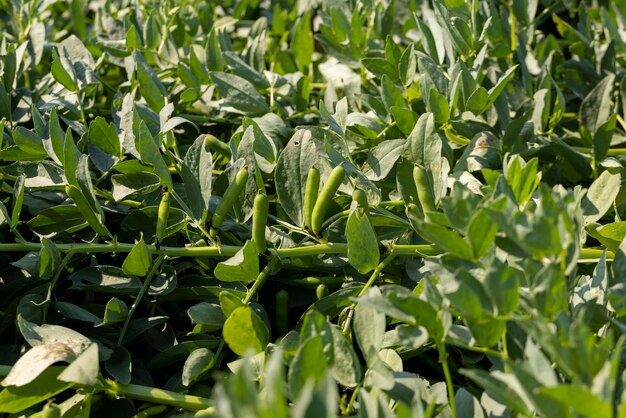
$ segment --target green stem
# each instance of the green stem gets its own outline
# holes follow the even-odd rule
[[[279,262],[280,258],[275,256],[271,258],[271,259],[264,269],[260,272],[255,281],[253,285],[248,292],[243,300],[243,304],[248,304],[261,287],[262,287],[269,277],[270,274]]]
[[[324,230],[337,220],[343,217],[347,217],[350,213],[350,209],[346,209],[335,214],[328,218],[322,225],[322,230]]]
[[[131,308],[128,313],[128,314],[121,331],[117,342],[117,346],[121,346],[131,318],[148,289],[150,285],[152,279],[157,272],[164,260],[164,256],[162,255],[156,259],[151,268],[138,294],[135,299]]]
[[[188,395],[162,389],[132,384],[124,384],[108,380],[104,382],[104,391],[114,397],[123,397],[136,400],[158,404],[173,406],[182,409],[194,411],[213,408],[209,399],[191,395]]]
[[[610,156],[626,156],[626,148],[610,148],[608,151],[607,155]],[[587,154],[593,154],[593,149],[588,147],[584,147],[572,146],[574,147],[570,147],[576,151]]]
[[[395,246],[392,250],[383,261],[379,263],[372,273],[370,277],[361,290],[356,298],[362,297],[367,291],[375,282],[378,278],[383,270],[389,265],[398,254],[396,253]],[[349,308],[349,312],[343,327],[342,332],[346,335],[350,327],[353,315],[355,304],[352,304]]]
[[[347,243],[326,243],[324,244],[318,244],[314,245],[281,249],[277,249],[276,254],[280,257],[299,257],[324,254],[347,254]]]
[[[438,345],[440,361],[441,361],[444,374],[448,391],[449,402],[451,413],[451,418],[456,418],[456,412],[455,397],[454,388],[447,358],[447,354],[444,343],[440,343],[442,344]]]
[[[511,39],[511,49],[514,54],[517,48],[517,40],[516,31],[517,33],[516,24],[516,20],[513,9],[513,4],[514,0],[511,0],[510,2],[509,9],[510,17]]]
[[[401,256],[418,256],[422,257],[431,256],[441,255],[444,251],[440,249],[434,245],[426,244],[417,244],[413,245],[393,245],[393,251],[396,255]]]
[[[460,345],[449,343],[449,345],[453,345],[461,349],[469,351],[476,352],[495,357],[505,360],[509,358],[505,353],[493,350],[488,348],[477,346]]]
[[[158,404],[173,406],[179,408],[194,411],[206,409],[213,409],[210,399],[201,397],[183,394],[167,390],[151,387],[133,384],[124,384],[109,380],[102,380],[102,389],[109,395],[115,397],[120,397]],[[0,377],[6,377],[12,368],[12,366],[4,365],[0,365]],[[88,389],[90,386],[75,385],[76,388]]]
[[[68,252],[62,260],[59,266],[58,266],[50,283],[44,303],[42,315],[42,322],[45,323],[47,314],[48,306],[49,303],[52,299],[52,291],[60,277],[60,275],[65,268],[68,263],[73,255],[73,252]]]
[[[172,257],[206,257],[227,258],[235,255],[241,248],[240,246],[228,245],[196,247],[163,247],[157,248],[153,245],[147,245],[150,254]],[[329,254],[347,254],[347,243],[325,243],[321,244],[289,248],[275,249],[276,254],[282,258],[298,257]],[[65,244],[60,243],[55,245],[62,253],[103,253],[107,252],[114,253],[129,253],[135,244],[121,243],[106,243],[102,244],[80,243]],[[432,244],[415,244],[413,245],[393,245],[393,252],[398,256],[415,256],[419,257],[436,256],[445,252]],[[0,252],[35,251],[41,250],[43,244],[25,241],[16,243],[0,243]],[[598,248],[582,248],[580,252],[579,263],[585,263],[596,262],[605,250]],[[606,251],[606,258],[609,262],[614,259],[614,252]]]

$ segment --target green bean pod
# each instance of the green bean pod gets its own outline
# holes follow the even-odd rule
[[[307,178],[305,193],[304,198],[304,204],[305,226],[310,230],[312,230],[312,216],[315,204],[318,197],[319,188],[320,182],[320,175],[319,171],[316,167],[312,166],[309,170]]]
[[[363,209],[366,214],[369,212],[369,207],[367,197],[364,191],[360,189],[355,189],[353,192],[352,196],[352,200],[357,203],[357,204],[359,208]]]
[[[211,223],[214,228],[219,228],[222,224],[228,212],[234,204],[238,196],[241,194],[245,187],[248,177],[247,169],[245,168],[240,169],[235,178],[235,181],[228,186],[222,198],[214,212]]]
[[[328,287],[324,284],[321,284],[316,287],[316,294],[317,300],[320,300],[329,295],[329,291]]]
[[[406,206],[406,214],[409,221],[413,228],[417,231],[419,223],[423,218],[424,220],[424,215],[420,207],[412,203]]]
[[[289,295],[285,290],[281,290],[276,293],[276,325],[277,331],[279,335],[283,335],[287,333],[289,326],[288,322],[289,314]]]
[[[80,189],[72,185],[65,185],[65,192],[80,209],[82,214],[89,225],[98,235],[105,236],[112,236],[101,220],[92,209],[91,206]]]
[[[208,145],[211,150],[218,153],[222,155],[228,159],[230,159],[231,155],[231,151],[227,144],[221,141],[213,135],[207,134],[205,137],[205,144]]]
[[[48,404],[43,407],[43,408],[41,412],[41,417],[44,418],[60,418],[61,416],[61,410],[59,406],[55,404]]]
[[[156,228],[156,235],[155,233],[157,243],[161,243],[166,235],[166,230],[169,216],[170,206],[170,193],[167,191],[165,191],[162,196],[158,210],[158,214]]]
[[[312,214],[311,223],[311,228],[313,233],[317,234],[321,231],[323,223],[326,217],[327,210],[332,200],[343,181],[345,176],[345,170],[341,164],[333,169],[328,179],[324,185],[315,204]]]
[[[259,193],[255,198],[253,206],[252,229],[252,239],[256,246],[258,253],[263,255],[267,250],[267,245],[265,236],[265,232],[267,224],[269,207],[269,202],[267,197],[265,194]]]
[[[436,208],[433,189],[429,177],[428,171],[423,166],[414,166],[413,175],[418,195],[419,200],[425,216],[426,216],[428,212],[432,212],[436,211]]]

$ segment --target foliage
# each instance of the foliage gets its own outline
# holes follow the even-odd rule
[[[626,193],[622,190],[626,134],[626,2],[555,0],[515,1],[322,0],[116,1],[0,0],[0,365],[0,411],[11,416],[118,417],[493,417],[524,416],[609,418],[626,416],[623,334],[626,330]]]

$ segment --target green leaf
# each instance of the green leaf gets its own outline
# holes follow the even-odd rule
[[[258,256],[256,248],[253,242],[249,240],[245,244],[234,256],[225,261],[219,263],[215,268],[214,275],[220,280],[226,282],[233,282],[237,281],[245,283],[249,283],[255,281],[260,272]]]
[[[68,184],[79,187],[76,177],[76,173],[81,156],[81,154],[73,140],[71,129],[68,128],[65,134],[65,137],[63,141],[63,158],[59,157],[63,162],[64,171]]]
[[[11,217],[11,230],[13,231],[17,227],[24,199],[25,187],[24,188],[25,180],[25,175],[20,175],[15,182],[13,193],[13,201]]]
[[[298,64],[298,69],[302,72],[306,74],[312,62],[312,58],[314,50],[314,39],[311,30],[311,17],[309,11],[300,16],[295,25],[294,33],[291,45],[291,49],[294,53],[296,61]]]
[[[97,147],[108,154],[117,157],[121,157],[121,146],[119,137],[117,131],[117,129],[114,124],[107,124],[106,120],[102,117],[98,117],[89,124],[88,136],[90,144]]]
[[[41,159],[46,158],[47,154],[40,138],[37,133],[27,129],[22,126],[17,126],[12,132],[13,139],[16,145],[23,151],[33,157],[33,159]]]
[[[323,348],[323,341],[322,336],[315,336],[308,339],[301,344],[290,366],[288,373],[288,387],[292,398],[297,398],[300,394],[309,380],[316,382],[320,380],[326,371],[328,365],[325,359]]]
[[[381,58],[375,57],[370,58],[363,58],[361,61],[364,67],[369,71],[374,74],[378,76],[384,76],[388,77],[392,80],[399,80],[399,78],[397,70],[394,66],[389,60]]]
[[[159,188],[161,183],[160,179],[157,175],[147,172],[133,172],[135,173],[123,174],[115,174],[111,176],[112,192],[112,196],[117,202],[125,199],[133,199],[153,192]]]
[[[360,348],[369,365],[378,354],[383,344],[384,335],[386,330],[386,321],[385,314],[378,311],[366,304],[361,304],[357,303],[354,313],[353,329],[357,339]],[[375,297],[380,294],[379,288],[370,288],[364,297]]]
[[[303,211],[306,182],[309,169],[314,165],[319,169],[321,174],[325,172],[320,166],[326,155],[320,142],[313,138],[310,131],[298,129],[279,156],[275,172],[275,181],[277,192],[281,207],[293,222],[299,226],[304,225],[304,215]]]
[[[541,179],[541,173],[537,173],[538,159],[533,158],[526,164],[520,156],[516,155],[507,161],[505,177],[515,196],[518,205],[522,206],[528,202],[539,183]]]
[[[261,96],[255,87],[245,79],[235,75],[222,72],[212,72],[211,77],[224,100],[224,105],[232,108],[236,111],[245,115],[252,116],[259,116],[269,112],[270,110],[263,96]]]
[[[351,343],[341,332],[337,327],[331,325],[331,330],[333,339],[334,355],[334,361],[332,367],[332,374],[339,384],[346,387],[353,388],[361,381],[362,375],[361,365]]]
[[[121,300],[115,297],[113,297],[107,302],[103,318],[101,322],[95,326],[98,327],[102,327],[114,323],[122,322],[126,320],[128,316],[128,308],[126,304]]]
[[[507,382],[500,379],[504,374],[501,372],[490,373],[486,371],[477,369],[461,369],[460,373],[474,381],[486,390],[495,400],[499,401],[513,410],[525,415],[531,415],[525,402]]]
[[[402,156],[415,164],[427,167],[432,163],[441,157],[442,143],[441,139],[435,130],[434,117],[433,113],[425,113],[421,115],[414,128],[407,138],[403,154]]]
[[[45,209],[27,222],[28,227],[34,232],[40,235],[50,237],[62,233],[72,233],[84,228],[88,225],[84,217],[81,209],[76,206],[58,206]]]
[[[154,111],[158,113],[164,106],[168,95],[165,88],[151,67],[140,52],[135,52],[134,57],[136,65],[136,74],[139,85],[139,90],[142,96],[146,101],[149,107]]]
[[[363,174],[370,180],[375,181],[383,180],[393,169],[396,165],[396,162],[401,155],[403,151],[405,140],[401,139],[395,140],[386,140],[370,150],[366,161],[363,165],[362,170]]]
[[[105,369],[114,379],[121,383],[125,384],[130,383],[132,368],[132,364],[130,354],[124,347],[116,347],[111,356],[105,363]]]
[[[388,111],[392,106],[405,107],[406,103],[400,91],[389,76],[383,75],[381,82],[381,91],[382,101]]]
[[[484,109],[483,109],[481,113],[485,111],[488,107],[495,103],[498,98],[507,85],[511,80],[514,76],[519,64],[516,64],[510,68],[503,74],[499,77],[496,83],[488,92],[488,99]]]
[[[52,49],[52,58],[51,73],[57,82],[61,84],[70,91],[74,92],[78,91],[78,88],[73,71],[69,72],[62,63],[60,55],[58,49]]]
[[[209,71],[221,71],[224,67],[224,61],[220,45],[217,36],[217,32],[215,28],[211,30],[208,36],[206,48],[206,57],[207,67]]]
[[[457,418],[484,418],[485,416],[479,400],[475,398],[472,394],[463,388],[455,393],[455,402],[458,413],[457,414]]]
[[[418,232],[428,240],[446,251],[466,260],[474,260],[474,252],[471,246],[459,235],[443,226],[438,225],[433,223],[419,222],[417,226]]]
[[[348,261],[359,273],[364,274],[376,268],[379,262],[380,254],[376,234],[367,214],[360,209],[356,208],[350,212],[347,223],[345,233],[348,243]]]
[[[22,355],[18,361],[14,364],[6,378],[1,382],[2,386],[10,386],[23,387],[34,381],[47,369],[53,364],[59,362],[70,362],[76,358],[76,354],[69,345],[58,342],[49,342],[35,346]]]
[[[49,155],[57,162],[62,165],[64,165],[65,153],[65,134],[62,129],[60,125],[58,116],[56,108],[53,108],[50,114],[48,128],[49,126],[49,139],[51,144],[52,152],[51,154],[48,150]],[[46,144],[46,140],[44,138],[44,148]]]
[[[122,271],[126,274],[142,277],[146,276],[150,270],[152,263],[152,256],[143,238],[135,244],[125,259],[122,266]]]
[[[236,308],[245,306],[240,297],[232,292],[227,290],[224,290],[219,293],[220,306],[222,310],[225,317],[229,317]]]
[[[224,324],[223,331],[224,340],[232,351],[241,356],[245,355],[249,349],[255,354],[264,351],[269,341],[269,331],[264,322],[256,312],[250,306],[243,306],[235,309],[229,316]]]
[[[609,170],[605,170],[591,185],[581,205],[583,212],[585,224],[588,224],[600,220],[613,205],[613,203],[619,192],[621,183],[621,175],[617,172],[613,172]]]
[[[225,318],[225,314],[221,306],[219,305],[206,302],[201,302],[190,307],[187,312],[187,313],[193,324],[200,324],[202,332],[212,332],[223,328]],[[223,306],[226,301],[222,302],[222,297],[220,293],[220,301]],[[240,302],[237,307],[244,305]],[[236,298],[237,301],[241,302],[241,300]],[[226,291],[221,293],[227,293]]]
[[[480,86],[469,96],[465,105],[466,109],[472,112],[476,115],[480,115],[487,105],[488,101],[488,92],[484,87]]]
[[[135,146],[141,157],[142,162],[152,165],[154,172],[161,178],[161,184],[170,190],[173,189],[173,184],[172,179],[162,155],[161,154],[158,147],[153,138],[144,121],[141,121],[139,127],[139,135],[135,140]]]
[[[560,402],[564,407],[573,409],[575,412],[584,416],[591,416],[601,418],[608,418],[612,417],[612,408],[610,404],[594,395],[590,391],[585,388],[562,384],[554,387],[543,387],[538,390],[540,394]]]
[[[613,113],[606,122],[599,126],[593,136],[593,142],[594,160],[597,162],[604,160],[608,153],[616,126],[617,117],[617,113]]]
[[[433,113],[436,124],[439,125],[445,124],[449,120],[450,116],[450,108],[447,100],[445,96],[440,94],[434,86],[430,91],[428,98],[428,110]]]
[[[484,256],[488,252],[495,240],[498,229],[496,224],[491,219],[486,211],[481,208],[473,214],[467,229],[467,238],[473,250],[475,258],[478,259]]]
[[[98,383],[99,365],[98,348],[97,344],[92,344],[65,368],[62,373],[58,375],[57,379],[61,381],[89,386],[94,386]]]
[[[404,107],[396,106],[392,106],[389,110],[393,117],[397,125],[404,135],[409,135],[415,126],[417,122],[418,118],[417,114],[411,110]]]
[[[596,85],[590,93],[586,96],[581,105],[579,113],[581,135],[586,142],[590,145],[592,144],[592,139],[605,123],[610,119],[610,115],[612,111],[611,100],[611,96],[615,79],[615,74],[609,74]]]
[[[57,376],[63,371],[63,367],[50,367],[40,374],[38,378],[26,385],[18,387],[13,386],[5,388],[0,394],[0,412],[11,413],[15,413],[20,412],[47,399],[49,399],[71,387],[73,384],[68,382],[64,382],[57,379]]]
[[[414,44],[411,43],[403,52],[400,58],[398,65],[398,71],[399,77],[402,83],[405,87],[409,86],[412,82],[415,76],[417,68],[417,59],[414,50]]]
[[[139,33],[134,24],[132,24],[126,33],[126,38],[125,36],[126,44],[127,48],[132,51],[133,50],[138,50],[142,48],[142,41]]]
[[[182,380],[183,385],[188,387],[192,385],[206,374],[206,373],[212,369],[215,363],[215,357],[212,351],[205,348],[200,348],[193,351],[186,360],[183,367]]]

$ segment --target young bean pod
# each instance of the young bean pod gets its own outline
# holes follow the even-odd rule
[[[59,406],[55,404],[48,404],[43,407],[43,408],[41,412],[41,417],[44,418],[60,418],[61,416],[61,410]]]
[[[424,213],[427,217],[427,213],[436,211],[436,207],[435,203],[434,194],[428,171],[422,166],[414,166],[413,175],[416,186],[418,197]]]
[[[317,300],[320,300],[329,295],[329,291],[328,287],[324,284],[321,284],[317,286],[316,290],[316,294]]]
[[[265,194],[259,193],[255,198],[253,206],[252,229],[252,238],[260,255],[267,251],[267,245],[265,236],[265,232],[267,224],[269,205],[268,199]]]
[[[367,196],[363,190],[359,189],[355,189],[353,192],[352,196],[352,200],[357,203],[358,207],[362,209],[367,214],[369,211]]]
[[[211,223],[214,228],[219,228],[222,224],[228,212],[232,207],[238,197],[244,189],[248,178],[248,173],[246,167],[240,169],[235,178],[235,181],[228,186],[220,202],[214,212]]]
[[[289,316],[289,295],[285,290],[281,290],[276,293],[276,326],[278,335],[283,335],[287,333],[289,328],[288,318]]]
[[[343,181],[345,176],[345,170],[341,164],[333,169],[329,177],[324,185],[314,206],[311,221],[311,228],[313,233],[317,234],[321,231],[323,223],[325,219],[327,210],[332,200]]]
[[[155,235],[157,244],[160,244],[166,235],[166,231],[170,208],[170,193],[167,191],[165,191],[162,196],[158,210],[157,222],[156,227],[156,233]]]
[[[309,170],[307,178],[305,193],[304,198],[304,204],[305,226],[310,230],[312,230],[312,216],[314,207],[318,196],[320,181],[320,175],[319,171],[316,167],[312,166]]]
[[[227,144],[221,141],[213,135],[207,134],[205,137],[205,144],[208,145],[211,150],[220,154],[226,158],[230,159],[231,155],[231,151]]]

